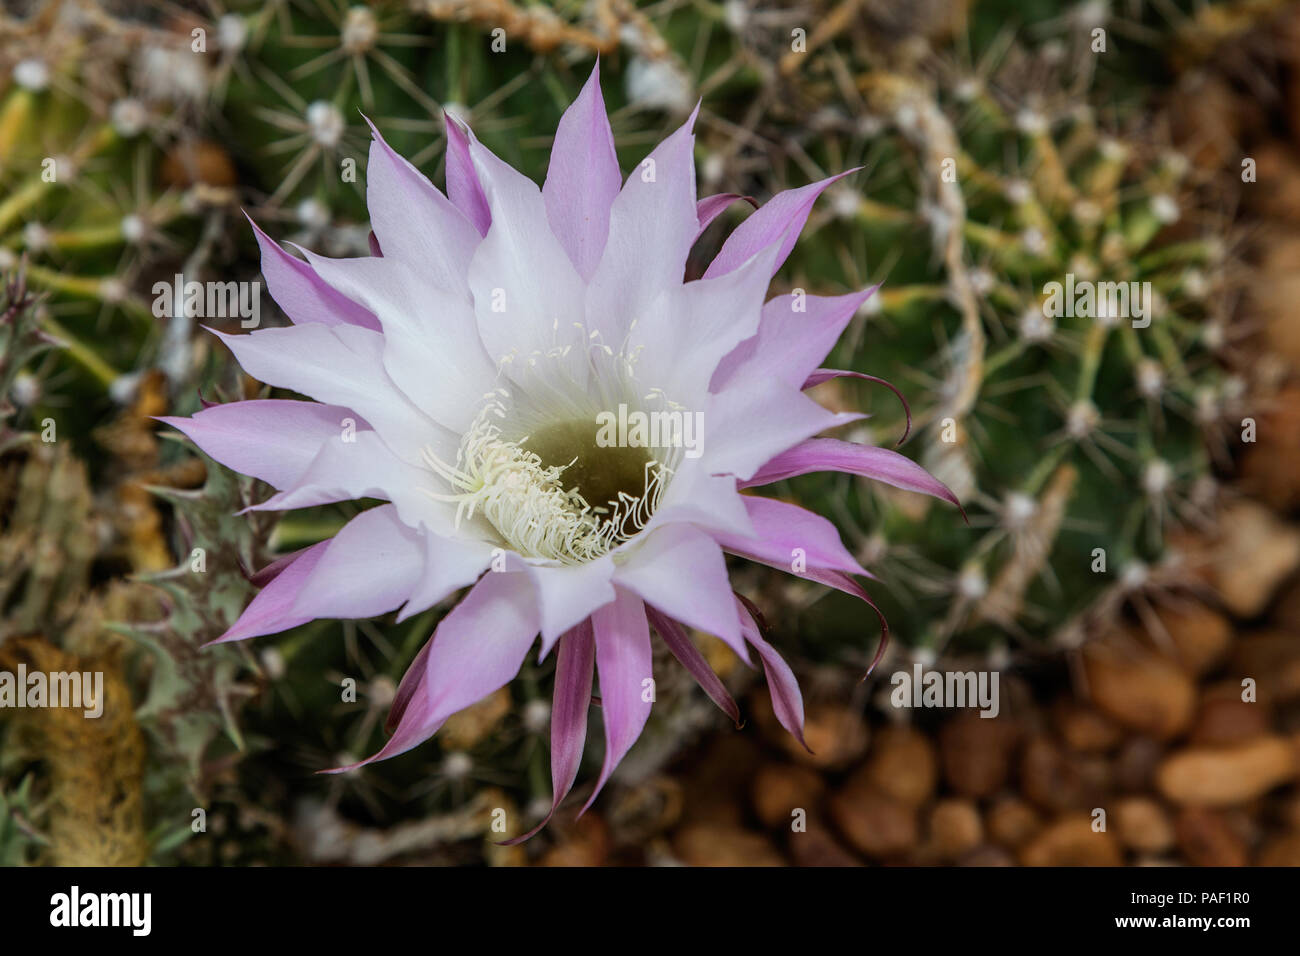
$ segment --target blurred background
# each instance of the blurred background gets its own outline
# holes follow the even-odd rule
[[[0,668],[103,671],[106,712],[0,709],[0,864],[842,865],[1298,865],[1300,854],[1300,7],[1284,2],[969,0],[582,0],[547,4],[490,0],[111,2],[8,0],[0,22],[0,572]],[[150,418],[262,393],[191,315],[156,314],[156,282],[258,280],[258,251],[242,209],[273,235],[336,256],[367,254],[364,111],[397,149],[442,185],[444,109],[469,123],[490,149],[541,182],[556,122],[598,57],[622,167],[628,171],[701,100],[696,149],[699,191],[757,198],[862,165],[825,193],[772,290],[836,294],[881,281],[827,364],[889,378],[910,400],[912,431],[902,449],[952,486],[970,514],[845,475],[801,477],[774,489],[830,517],[868,569],[894,638],[883,662],[864,682],[879,634],[850,599],[778,573],[737,566],[733,580],[760,608],[805,689],[810,755],[777,726],[760,679],[707,634],[696,639],[742,703],[746,726],[736,731],[676,664],[657,667],[658,701],[647,730],[589,815],[573,820],[580,792],[541,835],[519,848],[495,846],[494,809],[519,833],[548,809],[551,660],[450,721],[434,740],[394,760],[335,777],[314,773],[377,751],[398,680],[449,604],[408,621],[317,622],[279,636],[203,651],[252,597],[251,572],[339,529],[356,505],[236,517],[269,490],[215,466]],[[1000,713],[893,707],[890,676],[916,667],[998,673]],[[1049,316],[1045,285],[1065,278],[1151,284],[1151,324]],[[816,390],[824,404],[873,413],[846,437],[893,446],[907,422],[888,390],[842,378]],[[737,203],[697,247],[699,269],[748,209]],[[590,787],[601,753],[596,732],[578,788]],[[264,294],[262,327],[287,321]]]

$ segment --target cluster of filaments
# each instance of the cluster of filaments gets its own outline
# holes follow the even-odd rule
[[[565,473],[578,459],[563,465],[549,465],[527,447],[528,437],[507,439],[495,420],[506,419],[509,393],[502,389],[492,394],[461,442],[454,466],[442,461],[429,447],[424,450],[424,459],[431,469],[451,485],[452,493],[427,492],[432,498],[457,504],[456,527],[480,512],[513,550],[526,557],[543,558],[566,564],[580,564],[602,556],[643,529],[656,508],[672,472],[666,463],[652,458],[645,463],[643,492],[638,496],[619,490],[616,501],[590,504],[577,487],[567,484]]]

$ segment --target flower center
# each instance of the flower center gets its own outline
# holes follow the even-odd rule
[[[482,411],[462,441],[454,467],[442,461],[429,448],[424,451],[428,466],[452,485],[452,494],[429,493],[434,499],[457,502],[457,525],[480,511],[513,550],[524,556],[577,564],[602,556],[643,529],[654,511],[672,470],[643,447],[606,446],[598,441],[598,426],[594,418],[549,423],[518,439],[507,438],[496,422],[506,417],[505,407],[495,400]]]

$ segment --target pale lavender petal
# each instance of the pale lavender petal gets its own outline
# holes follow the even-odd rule
[[[490,565],[496,548],[486,541],[468,539],[464,536],[426,532],[424,536],[424,567],[408,601],[397,617],[399,623],[444,600],[457,590],[474,583]]]
[[[833,524],[821,516],[792,504],[774,499],[748,495],[742,497],[755,530],[755,538],[746,538],[715,533],[714,537],[722,548],[734,554],[797,574],[802,573],[796,566],[816,567],[862,575],[868,574],[842,544],[838,531]]]
[[[672,524],[650,532],[615,573],[614,583],[633,592],[674,619],[718,637],[744,659],[748,660],[731,605],[731,588],[722,551],[714,538],[689,524]]]
[[[423,552],[420,535],[399,520],[395,506],[382,505],[363,512],[355,517],[331,539],[331,545],[317,563],[289,611],[315,618],[365,618],[385,613],[397,607],[409,597],[420,576],[423,564]]]
[[[232,627],[209,644],[224,643],[274,633],[298,626],[312,619],[313,615],[294,612],[293,608],[301,591],[331,542],[327,540],[303,550],[256,595]]]
[[[307,263],[289,254],[273,240],[249,217],[262,254],[261,270],[266,280],[268,292],[293,323],[318,323],[326,325],[351,324],[371,329],[379,329],[378,320],[367,309],[338,292],[321,279]]]
[[[279,489],[291,486],[308,468],[324,443],[343,435],[350,421],[355,430],[365,430],[370,427],[354,412],[344,407],[292,400],[252,400],[211,406],[188,418],[159,415],[156,419],[180,430],[208,455],[227,467],[262,480]]]
[[[212,330],[230,350],[246,373],[263,382],[302,393],[320,402],[348,407],[358,412],[398,456],[415,465],[422,464],[424,447],[431,446],[441,455],[454,456],[459,437],[441,428],[418,409],[390,379],[383,365],[385,337],[379,332],[348,325],[303,324],[295,327],[267,329],[241,335],[229,335]]]
[[[594,791],[583,808],[584,813],[592,804],[615,768],[639,736],[651,711],[652,657],[648,626],[643,602],[631,593],[618,588],[616,600],[597,611],[591,618],[594,635],[606,748],[602,769]]]
[[[612,134],[601,91],[598,62],[578,97],[566,111],[559,123],[542,192],[551,228],[584,281],[590,279],[598,264],[609,232],[610,208],[622,185]]]
[[[464,291],[466,267],[481,236],[470,221],[421,173],[407,160],[391,149],[373,124],[367,119],[373,135],[366,172],[367,202],[372,228],[387,259],[397,259],[418,270],[431,284],[450,291]]]
[[[576,780],[585,743],[596,653],[591,620],[585,620],[560,637],[554,681],[554,691],[551,718],[551,760],[553,791],[553,802],[545,818],[526,834],[506,841],[501,845],[515,845],[531,838],[548,823]]]
[[[705,278],[721,275],[737,268],[761,250],[774,243],[781,243],[772,268],[773,273],[780,268],[792,249],[817,197],[831,184],[857,170],[853,169],[806,186],[781,192],[764,204],[732,232],[704,274]]]
[[[756,334],[744,340],[722,359],[713,375],[710,387],[716,393],[735,381],[762,378],[774,378],[790,386],[807,388],[806,380],[831,350],[861,304],[874,293],[877,286],[834,298],[795,293],[775,297],[764,305]]]
[[[552,566],[526,565],[527,572],[532,576],[539,597],[542,639],[540,657],[545,657],[561,634],[565,633],[600,607],[613,601],[615,597],[614,589],[611,579],[614,573],[614,562],[609,554],[578,565]]]
[[[696,112],[686,123],[655,148],[630,174],[611,207],[608,239],[599,264],[590,281],[587,304],[588,327],[601,333],[603,343],[615,349],[622,345],[632,324],[664,290],[682,284],[688,255],[698,232],[692,133]]]
[[[747,202],[757,210],[759,204],[753,197],[732,193],[724,193],[702,198],[697,203],[696,212],[699,226],[696,238],[698,239],[714,220],[736,201],[742,200]]]
[[[828,438],[812,438],[778,455],[765,464],[750,480],[740,482],[741,487],[759,486],[813,472],[834,471],[852,474],[880,481],[898,488],[934,496],[962,508],[955,494],[918,464],[892,449],[864,445]]]
[[[798,684],[791,669],[781,656],[764,638],[747,602],[737,595],[735,601],[744,637],[758,652],[763,664],[775,716],[784,728],[808,750],[804,737],[804,710],[802,697]]]
[[[742,480],[749,479],[768,461],[781,452],[818,433],[860,420],[865,416],[859,413],[832,413],[796,388],[773,380],[747,379],[709,397],[704,419],[706,435],[700,460],[712,474],[730,474]],[[761,428],[754,427],[756,422],[763,423]]]
[[[729,716],[738,730],[741,725],[739,708],[721,680],[712,669],[702,654],[679,624],[650,605],[646,605],[647,616],[651,625],[664,641],[673,655],[692,675],[700,686],[721,710]]]
[[[432,736],[448,717],[498,690],[514,677],[537,633],[538,622],[532,586],[526,575],[515,573],[488,573],[438,625],[427,649],[411,667],[421,667],[396,723],[394,734],[380,751],[365,760],[327,772],[342,772],[403,753]]]
[[[444,122],[447,140],[446,159],[446,175],[448,195],[451,201],[475,227],[481,236],[486,234],[492,221],[487,200],[470,156],[469,141],[465,131],[456,119],[444,112]]]

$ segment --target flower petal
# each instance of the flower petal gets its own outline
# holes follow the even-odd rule
[[[579,565],[554,566],[526,565],[527,571],[533,578],[539,598],[541,621],[542,644],[539,656],[544,659],[560,635],[571,629],[597,609],[615,600],[615,590],[611,581],[614,571],[614,564],[611,555],[605,555]]]
[[[859,575],[868,574],[842,544],[838,531],[832,523],[813,512],[779,500],[746,495],[742,497],[755,529],[755,536],[751,538],[714,534],[718,544],[728,552],[796,574],[802,573],[796,566],[821,568]]]
[[[464,291],[467,264],[481,236],[471,222],[421,173],[408,161],[390,148],[373,123],[368,120],[373,135],[366,172],[366,196],[372,229],[387,259],[397,259],[418,270],[429,283],[449,291]]]
[[[209,456],[233,470],[265,481],[280,490],[293,485],[308,468],[324,443],[342,437],[350,420],[354,429],[364,430],[370,427],[354,412],[344,407],[292,400],[252,400],[211,406],[189,417],[157,416],[158,420],[181,431]]]
[[[736,604],[744,637],[757,650],[762,661],[775,715],[783,727],[805,747],[809,749],[804,738],[804,710],[801,692],[791,669],[781,656],[763,637],[746,604],[737,596]]]
[[[456,590],[474,583],[490,565],[496,548],[489,542],[466,538],[463,525],[456,537],[441,533],[427,532],[423,535],[424,557],[423,569],[409,599],[396,619],[400,623],[444,600]]]
[[[793,293],[776,297],[764,304],[756,335],[744,340],[723,358],[713,376],[710,389],[718,393],[731,382],[760,378],[773,378],[785,384],[803,389],[808,376],[825,359],[861,304],[878,288],[874,286],[863,291],[835,297],[826,297]]]
[[[585,743],[595,660],[595,647],[591,621],[586,619],[560,637],[554,681],[554,692],[551,716],[551,763],[554,801],[544,819],[523,836],[504,841],[501,845],[515,845],[529,839],[545,826],[572,787],[578,772]]]
[[[692,627],[713,634],[726,643],[744,659],[748,659],[732,608],[730,584],[721,548],[710,535],[688,524],[671,524],[649,532],[615,573],[614,582],[618,588],[632,591],[667,615]]]
[[[578,97],[566,111],[559,123],[542,192],[551,229],[582,278],[590,279],[600,260],[609,231],[610,208],[622,185],[612,134],[601,92],[598,61]]]
[[[292,610],[302,589],[330,544],[329,539],[303,550],[268,583],[254,598],[232,626],[210,644],[225,643],[278,632],[300,625],[312,619],[312,615],[297,613]]]
[[[358,763],[328,771],[342,772],[403,753],[434,735],[448,717],[496,691],[515,676],[538,630],[534,593],[526,575],[504,572],[485,574],[465,598],[439,623],[427,648],[411,667],[422,667],[406,699],[392,737],[378,753]]]
[[[475,227],[481,236],[486,234],[492,221],[489,207],[470,155],[468,136],[459,121],[444,112],[444,122],[447,140],[446,159],[447,192],[451,201]]]
[[[721,680],[709,665],[706,659],[680,625],[651,606],[646,604],[647,617],[651,625],[664,641],[673,655],[692,675],[700,686],[721,710],[730,717],[738,730],[741,725],[739,708]]]
[[[664,289],[682,284],[688,256],[698,231],[692,130],[696,115],[694,111],[686,123],[662,142],[634,170],[611,205],[608,237],[603,254],[588,288],[587,313],[589,328],[599,331],[605,346],[620,349],[635,318],[643,314]]]
[[[378,332],[347,325],[328,327],[317,323],[262,330],[243,335],[229,335],[214,331],[249,375],[269,384],[299,392],[324,403],[339,405],[356,410],[400,458],[420,466],[424,447],[432,446],[442,455],[454,456],[460,436],[440,427],[415,407],[391,380],[383,367],[384,336]]]
[[[400,521],[394,505],[382,505],[363,512],[355,517],[331,539],[331,545],[317,563],[290,610],[294,614],[305,614],[312,618],[367,618],[393,610],[409,597],[419,578],[423,560],[423,551],[419,534]]]
[[[813,472],[835,471],[853,474],[879,481],[905,490],[918,492],[940,498],[961,507],[955,494],[920,465],[891,449],[857,444],[829,438],[812,438],[776,456],[762,467],[751,479],[741,482],[741,487],[759,486]]]
[[[705,278],[723,275],[737,268],[762,249],[774,244],[778,244],[772,267],[773,274],[780,268],[795,244],[815,201],[824,189],[839,179],[857,170],[853,169],[812,184],[781,192],[765,203],[732,232],[704,274]]]
[[[649,715],[653,703],[645,698],[646,682],[652,680],[651,648],[644,606],[641,600],[629,592],[618,588],[616,600],[598,610],[591,618],[594,637],[606,746],[602,769],[596,786],[581,812],[590,807],[613,771],[639,736]]]
[[[249,222],[253,229],[261,251],[261,270],[266,280],[268,291],[289,319],[296,324],[316,322],[327,325],[352,324],[371,329],[379,329],[378,320],[365,308],[341,294],[321,279],[307,263],[289,254],[273,240],[249,217]]]

